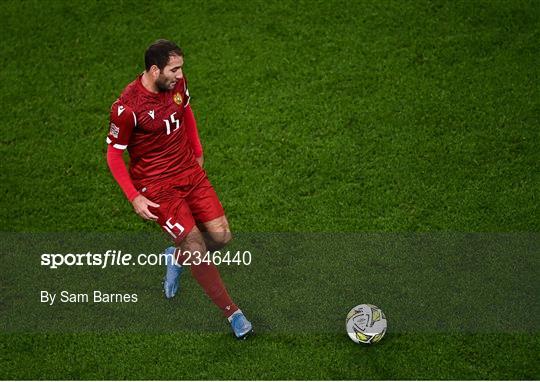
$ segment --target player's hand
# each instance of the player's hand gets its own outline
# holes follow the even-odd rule
[[[202,154],[201,156],[196,158],[197,163],[201,166],[199,167],[203,167],[204,160],[204,156]]]
[[[134,198],[132,202],[131,202],[136,213],[144,219],[156,221],[159,218],[153,214],[149,211],[149,207],[159,207],[159,205],[151,201],[144,196],[140,194]]]

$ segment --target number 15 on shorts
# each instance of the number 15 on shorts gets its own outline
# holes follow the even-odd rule
[[[184,231],[184,227],[181,224],[177,223],[172,224],[171,219],[170,217],[165,223],[166,224],[162,227],[175,239],[179,237]]]

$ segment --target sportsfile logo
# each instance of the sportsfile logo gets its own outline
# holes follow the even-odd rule
[[[104,253],[93,253],[89,252],[85,253],[49,254],[46,253],[41,255],[41,265],[48,267],[51,269],[56,269],[61,266],[95,266],[105,268],[108,266],[120,266],[137,265],[133,261],[133,256],[128,253],[124,253],[120,250],[108,250]],[[145,265],[141,262],[146,261],[148,264],[148,256],[154,256],[159,261],[160,256],[151,254],[148,255],[140,254],[137,259],[141,265]]]
[[[202,253],[198,251],[183,251],[178,260],[175,254],[166,253],[154,254],[146,254],[142,253],[135,256],[129,253],[125,253],[121,250],[108,250],[103,253],[94,253],[90,252],[82,253],[68,253],[64,254],[58,253],[45,253],[41,255],[41,265],[50,269],[56,269],[63,266],[89,266],[103,268],[110,266],[158,266],[170,264],[174,262],[182,266],[207,264],[222,265],[250,265],[252,261],[252,256],[250,251],[229,251],[223,252],[217,251]]]

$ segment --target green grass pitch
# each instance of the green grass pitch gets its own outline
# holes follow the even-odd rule
[[[185,51],[185,70],[205,154],[207,172],[221,198],[235,232],[539,232],[540,95],[538,89],[540,66],[540,2],[534,0],[386,1],[180,1],[5,1],[0,2],[1,64],[0,74],[1,134],[1,223],[3,232],[158,232],[158,227],[137,218],[108,171],[105,159],[109,107],[125,85],[143,70],[143,49],[161,36],[178,42]],[[234,341],[224,325],[223,333],[94,333],[64,334],[0,332],[0,379],[540,379],[538,331],[510,333],[389,333],[377,347],[357,347],[342,333],[263,333],[246,342]],[[6,292],[0,283],[0,312],[5,313],[2,294]]]

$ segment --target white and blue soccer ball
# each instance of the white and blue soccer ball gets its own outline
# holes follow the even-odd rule
[[[385,334],[387,329],[387,322],[384,312],[374,305],[368,304],[360,304],[351,309],[346,318],[346,326],[347,332],[352,341],[356,343],[373,344],[379,342]]]

